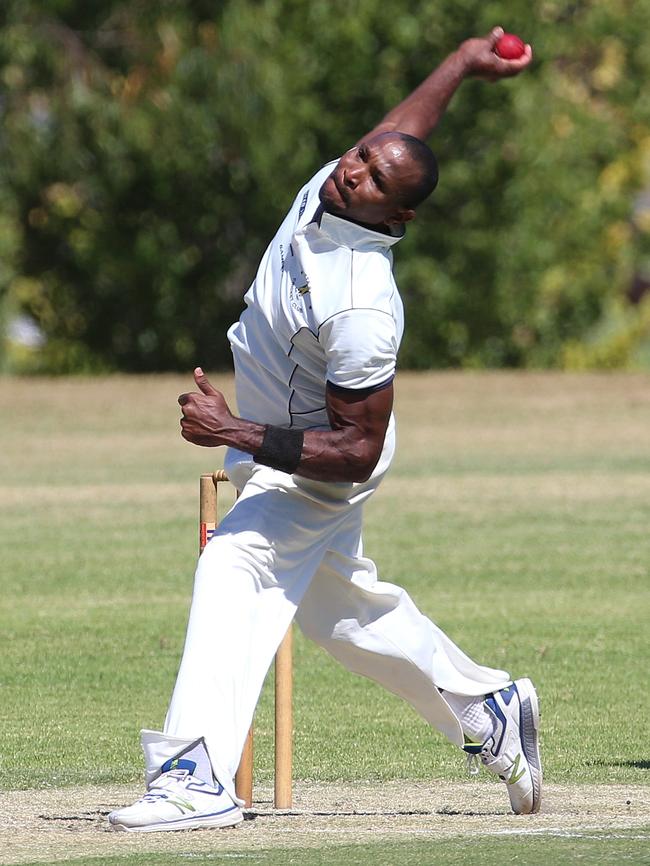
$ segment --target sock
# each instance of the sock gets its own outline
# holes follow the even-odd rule
[[[474,742],[483,743],[491,736],[494,728],[493,720],[485,706],[483,696],[474,697],[462,696],[446,691],[443,692],[444,698],[458,718],[465,736]]]
[[[165,762],[160,769],[162,773],[168,772],[175,769],[185,769],[192,775],[198,779],[214,787],[216,786],[215,780],[213,776],[211,763],[205,745],[203,738],[192,744],[173,758]]]

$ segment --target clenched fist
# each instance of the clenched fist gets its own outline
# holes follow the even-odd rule
[[[180,423],[182,437],[195,444],[208,447],[213,447],[228,444],[226,440],[227,433],[231,432],[233,417],[223,395],[211,385],[201,368],[197,367],[194,371],[194,378],[200,393],[195,392],[182,394],[178,397],[178,402],[181,407],[182,417]]]

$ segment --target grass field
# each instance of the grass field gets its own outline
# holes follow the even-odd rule
[[[435,374],[399,376],[397,387],[399,450],[394,469],[367,511],[366,547],[386,579],[403,584],[427,613],[479,661],[533,677],[542,699],[545,776],[550,785],[628,786],[631,801],[647,804],[649,752],[647,745],[650,587],[650,377],[641,375]],[[136,787],[141,775],[138,730],[161,724],[181,651],[196,554],[198,475],[221,465],[222,453],[191,447],[178,436],[176,394],[191,387],[189,376],[61,380],[0,380],[5,415],[0,428],[0,539],[2,543],[0,663],[0,786],[4,791],[120,785]],[[463,758],[405,706],[369,682],[350,676],[298,635],[296,650],[295,779],[318,783],[357,780],[381,790],[388,781],[465,784]],[[527,838],[525,863],[536,863],[537,851],[565,862],[641,862],[650,837],[629,829],[600,836]],[[328,834],[302,858],[283,863],[424,863],[420,839],[403,840],[384,861],[378,851],[360,860],[349,841]],[[271,779],[271,693],[267,688],[257,716],[256,763],[258,784]],[[101,837],[103,863],[163,863],[160,856],[119,848],[112,835]],[[435,863],[472,863],[477,856],[459,840],[436,854]],[[235,834],[244,863],[281,863],[281,852],[246,854],[246,827]],[[489,839],[495,862],[511,862],[514,841],[506,835]],[[29,850],[4,848],[0,862],[49,862],[47,853],[30,857]],[[496,794],[505,815],[507,795],[491,778],[476,786],[478,799]],[[55,857],[73,860],[73,844]],[[203,852],[206,863],[222,856]],[[493,862],[486,847],[481,862]],[[230,379],[219,380],[230,394]]]
[[[393,866],[397,863],[418,866],[429,863],[441,863],[447,866],[460,866],[469,862],[494,863],[512,862],[523,863],[527,866],[546,866],[553,857],[556,863],[600,864],[625,863],[635,866],[650,862],[643,854],[640,844],[648,837],[640,837],[630,834],[609,840],[602,834],[595,833],[587,839],[568,836],[560,841],[541,836],[527,841],[525,854],[522,858],[522,844],[520,839],[485,840],[480,838],[470,842],[458,839],[446,840],[443,849],[433,853],[430,841],[412,840],[371,845],[363,844],[334,846],[322,849],[296,851],[290,848],[269,849],[244,855],[237,854],[234,862],[252,866],[347,866],[366,866],[371,862],[377,866]],[[77,858],[66,861],[72,866],[176,866],[180,864],[212,864],[233,862],[227,855],[197,855],[190,852],[170,854],[159,853],[155,854],[89,858]],[[603,854],[603,847],[607,846],[607,855]],[[33,866],[40,861],[31,861]]]

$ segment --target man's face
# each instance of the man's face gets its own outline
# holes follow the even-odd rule
[[[319,197],[326,211],[341,217],[370,225],[388,225],[406,222],[414,216],[414,212],[403,206],[402,201],[404,192],[415,185],[420,178],[421,171],[411,158],[403,142],[391,133],[383,133],[351,149],[342,156],[337,166],[321,187]]]

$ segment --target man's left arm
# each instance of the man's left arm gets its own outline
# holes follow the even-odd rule
[[[506,60],[499,57],[494,50],[497,41],[503,34],[502,27],[495,27],[486,37],[472,38],[465,41],[451,54],[407,97],[388,113],[378,125],[360,139],[359,144],[379,134],[389,132],[400,132],[410,134],[426,142],[436,127],[456,90],[467,77],[478,77],[493,81],[517,75],[532,62],[532,48],[526,44],[523,56],[515,60]]]
[[[326,403],[331,429],[302,431],[268,426],[237,417],[232,414],[222,394],[210,384],[202,370],[198,368],[193,372],[199,392],[183,394],[178,398],[182,410],[181,427],[182,436],[188,441],[204,447],[227,446],[250,453],[260,463],[314,480],[352,483],[367,481],[380,458],[392,409],[393,397],[392,381],[379,389],[349,389],[327,386]]]

